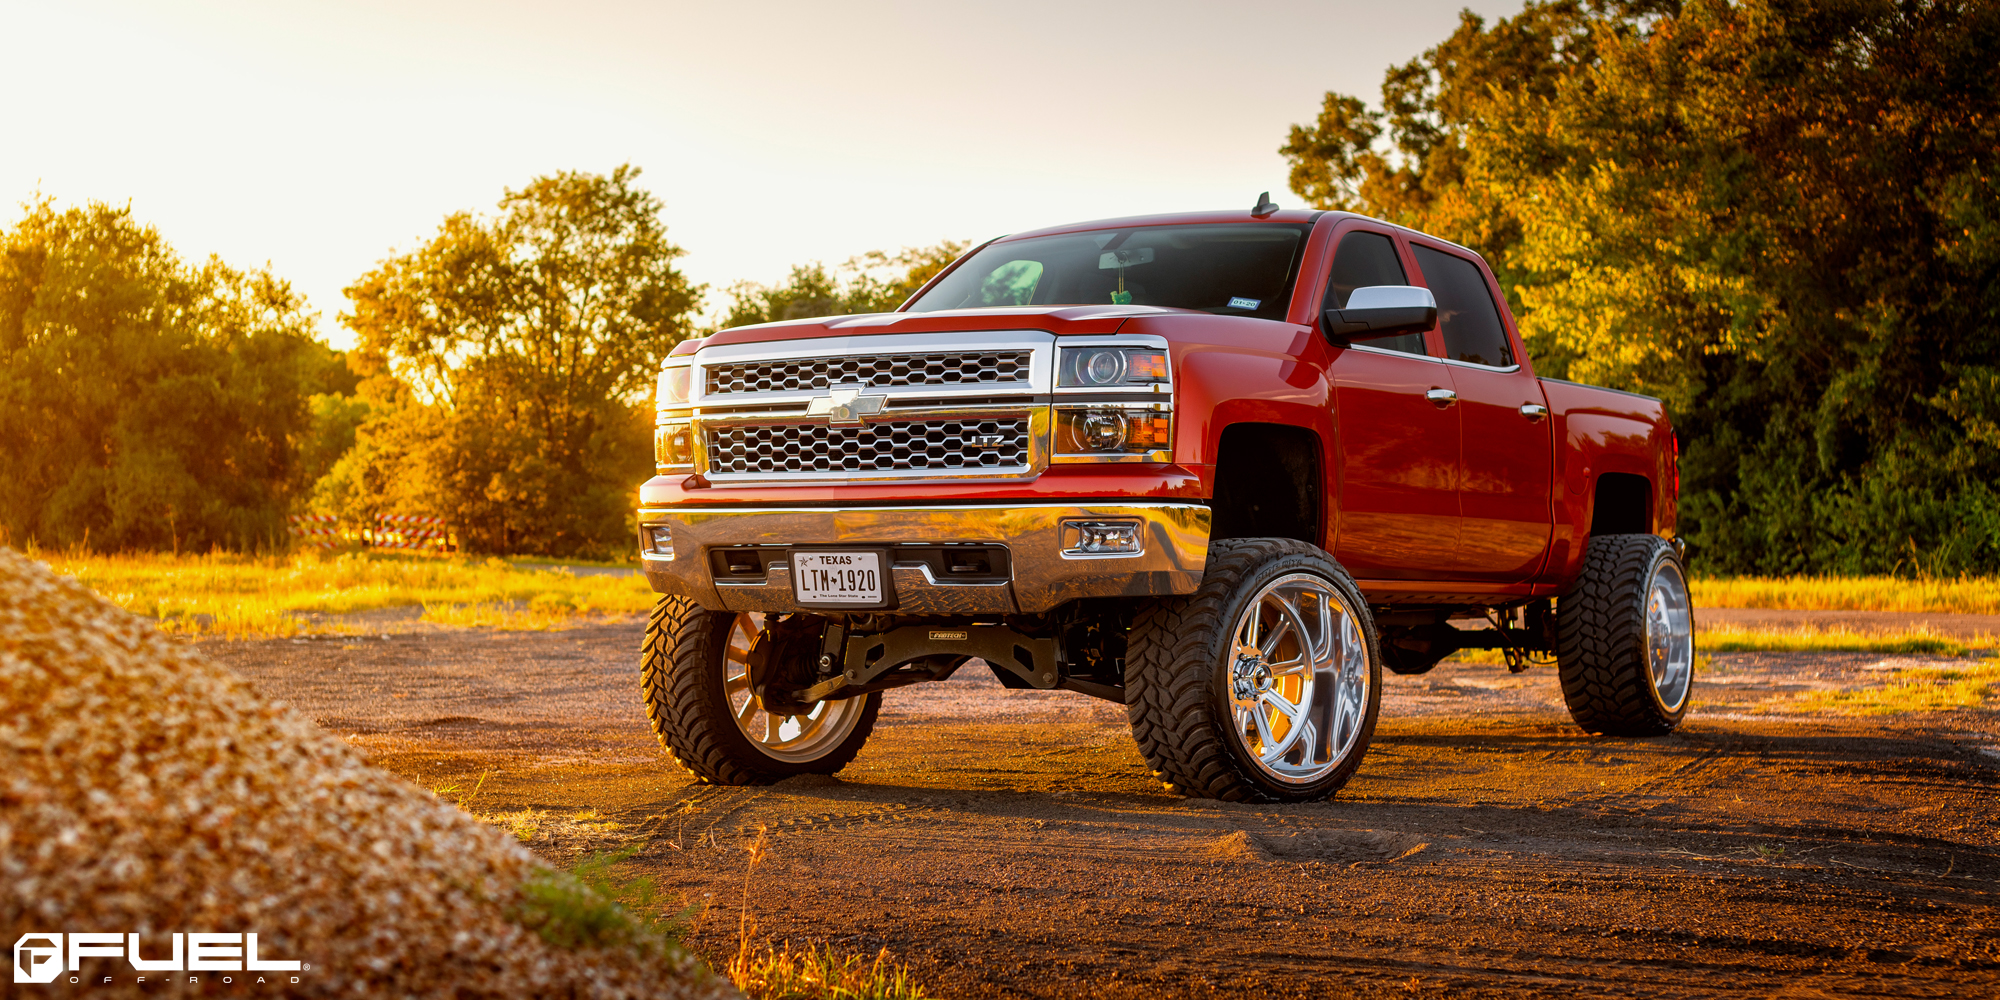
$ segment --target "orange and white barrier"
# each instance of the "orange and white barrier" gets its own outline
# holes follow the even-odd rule
[[[332,515],[305,514],[289,516],[289,532],[301,539],[303,544],[326,548],[337,548],[342,542],[342,534],[337,527],[338,518]]]
[[[385,514],[376,516],[371,526],[359,529],[342,528],[338,516],[321,514],[290,515],[289,531],[302,544],[331,549],[349,543],[384,549],[432,549],[445,551],[452,547],[445,519],[429,516]]]
[[[377,526],[373,532],[372,543],[376,548],[401,549],[445,549],[450,545],[443,518],[425,516],[384,514],[376,516]]]

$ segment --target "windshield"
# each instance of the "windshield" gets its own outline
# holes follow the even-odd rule
[[[1288,224],[1209,225],[1117,229],[1001,242],[985,246],[907,308],[914,312],[989,306],[1124,304],[1159,306],[1283,320],[1308,227]]]

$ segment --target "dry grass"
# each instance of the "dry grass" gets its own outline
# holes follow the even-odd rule
[[[550,631],[572,626],[580,620],[593,616],[590,612],[559,604],[532,603],[526,606],[495,603],[491,604],[425,604],[421,620],[429,623],[461,627],[482,627],[508,631]]]
[[[751,1000],[925,1000],[926,994],[911,981],[907,967],[893,961],[885,948],[871,960],[852,955],[842,955],[829,946],[793,951],[789,941],[780,946],[760,943],[751,914],[751,891],[755,867],[769,856],[771,850],[767,827],[760,827],[756,837],[744,845],[746,864],[739,916],[739,942],[737,950],[723,968],[729,980]]]
[[[1912,666],[1895,670],[1884,684],[1859,689],[1818,691],[1801,696],[1797,707],[1805,710],[1848,715],[1880,715],[1982,708],[2000,703],[2000,659],[1963,666]]]
[[[123,609],[154,619],[162,630],[177,634],[246,637],[380,631],[367,626],[313,620],[314,615],[338,615],[422,605],[426,622],[517,629],[557,629],[588,618],[645,613],[655,598],[640,575],[578,575],[562,567],[495,559],[364,552],[324,555],[310,551],[284,558],[214,554],[198,556],[30,553],[61,573],[73,577]]]
[[[1689,581],[1695,607],[1772,609],[1779,610],[1857,610],[1928,613],[2000,614],[2000,577],[1962,577],[1950,579],[1907,579],[1891,577],[1749,577],[1697,578]]]
[[[751,1000],[925,1000],[927,993],[911,980],[907,967],[893,960],[885,948],[871,959],[855,955],[842,955],[829,946],[821,947],[807,946],[795,952],[788,941],[780,946],[766,946],[760,951],[739,954],[727,969],[730,979]]]
[[[555,849],[604,847],[620,840],[619,832],[627,826],[592,810],[563,814],[548,810],[530,807],[517,810],[486,814],[475,814],[480,820],[507,831],[523,844],[533,843]]]

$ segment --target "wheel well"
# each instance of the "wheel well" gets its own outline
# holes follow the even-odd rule
[[[1275,424],[1241,423],[1224,428],[1218,450],[1214,493],[1210,503],[1213,513],[1212,538],[1285,537],[1316,545],[1320,543],[1322,469],[1318,438],[1303,428]]]
[[[1652,531],[1651,506],[1653,493],[1650,481],[1643,476],[1627,473],[1604,473],[1596,481],[1590,530],[1592,536],[1611,534],[1648,534]]]

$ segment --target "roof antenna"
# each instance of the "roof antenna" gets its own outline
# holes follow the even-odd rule
[[[1270,201],[1268,191],[1260,194],[1258,201],[1251,211],[1253,217],[1261,218],[1269,215],[1278,210],[1277,204]]]

